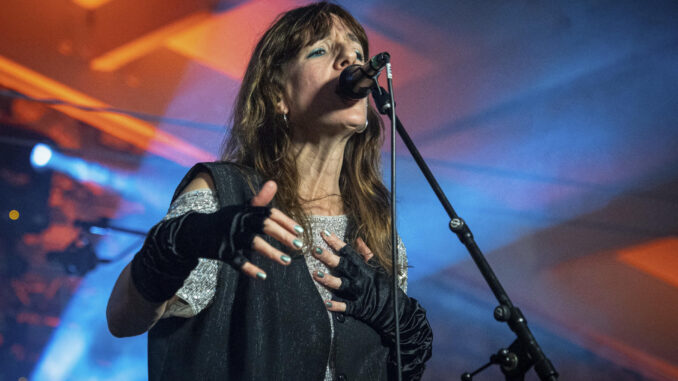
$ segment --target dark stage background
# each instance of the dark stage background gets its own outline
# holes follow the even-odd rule
[[[677,380],[678,372],[678,128],[678,1],[539,1],[456,1],[354,0],[341,2],[369,31],[372,52],[391,52],[399,114],[458,212],[465,218],[512,299],[523,309],[538,340],[565,380]],[[232,103],[252,46],[277,13],[304,3],[295,1],[158,0],[5,0],[0,7],[0,219],[0,380],[142,380],[146,378],[145,336],[115,340],[106,329],[104,309],[116,276],[142,241],[133,234],[83,227],[83,223],[108,219],[110,225],[145,231],[164,215],[174,186],[192,163],[214,159],[226,130]],[[490,354],[514,340],[508,329],[491,319],[495,302],[462,246],[446,229],[448,221],[404,147],[399,146],[399,230],[407,246],[410,264],[410,294],[421,300],[435,329],[434,353],[425,380],[453,380],[484,363]],[[36,143],[48,143],[54,150],[46,166],[36,169],[29,161]],[[498,369],[490,369],[476,380],[501,380]],[[48,159],[38,148],[33,160]]]

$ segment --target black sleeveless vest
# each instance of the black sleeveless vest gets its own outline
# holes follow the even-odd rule
[[[149,380],[323,380],[330,350],[331,330],[326,309],[302,256],[293,256],[290,266],[281,266],[254,253],[248,258],[267,273],[266,281],[252,279],[224,264],[219,274],[213,303],[197,315],[189,319],[174,317],[160,320],[148,333]],[[389,349],[377,332],[364,323],[339,313],[333,313],[335,333],[335,375],[337,380],[387,380],[392,369],[388,362]],[[252,170],[229,163],[201,163],[192,168],[178,186],[173,199],[200,172],[208,172],[214,180],[220,207],[249,202],[261,185],[261,180]],[[269,240],[280,249],[287,252],[279,243]]]

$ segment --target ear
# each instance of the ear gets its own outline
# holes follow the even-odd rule
[[[277,98],[278,100],[276,104],[276,112],[280,113],[281,114],[288,114],[289,110],[285,101],[281,95],[278,95]]]

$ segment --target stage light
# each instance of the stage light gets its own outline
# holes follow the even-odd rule
[[[34,146],[31,152],[30,158],[32,166],[36,168],[41,168],[48,164],[51,159],[53,155],[53,151],[47,144],[39,143]]]
[[[101,164],[68,154],[52,148],[48,145],[43,143],[38,143],[33,148],[30,155],[30,164],[37,173],[45,169],[50,169],[64,174],[79,182],[90,182],[113,190],[121,194],[126,195],[137,191],[129,175]]]

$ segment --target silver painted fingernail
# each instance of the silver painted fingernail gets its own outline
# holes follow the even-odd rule
[[[293,228],[297,234],[302,234],[304,231],[303,227],[302,227],[298,225],[297,225]]]
[[[326,307],[332,307],[332,302],[330,301],[326,301],[325,303]]]
[[[266,274],[262,272],[258,272],[256,275],[258,279],[265,280],[267,276]]]
[[[317,255],[321,255],[322,253],[322,249],[318,247],[317,246],[314,250],[315,254]]]
[[[320,278],[324,278],[325,275],[323,271],[319,270],[317,272],[317,276]]]
[[[283,254],[280,258],[283,262],[288,263],[292,260],[291,259],[290,256]]]
[[[323,229],[323,234],[327,237],[328,237],[332,234],[327,230],[325,229],[324,231]]]
[[[294,239],[296,240],[292,240],[294,241],[292,242],[295,247],[299,248],[303,247],[303,242],[301,240],[297,239]]]

